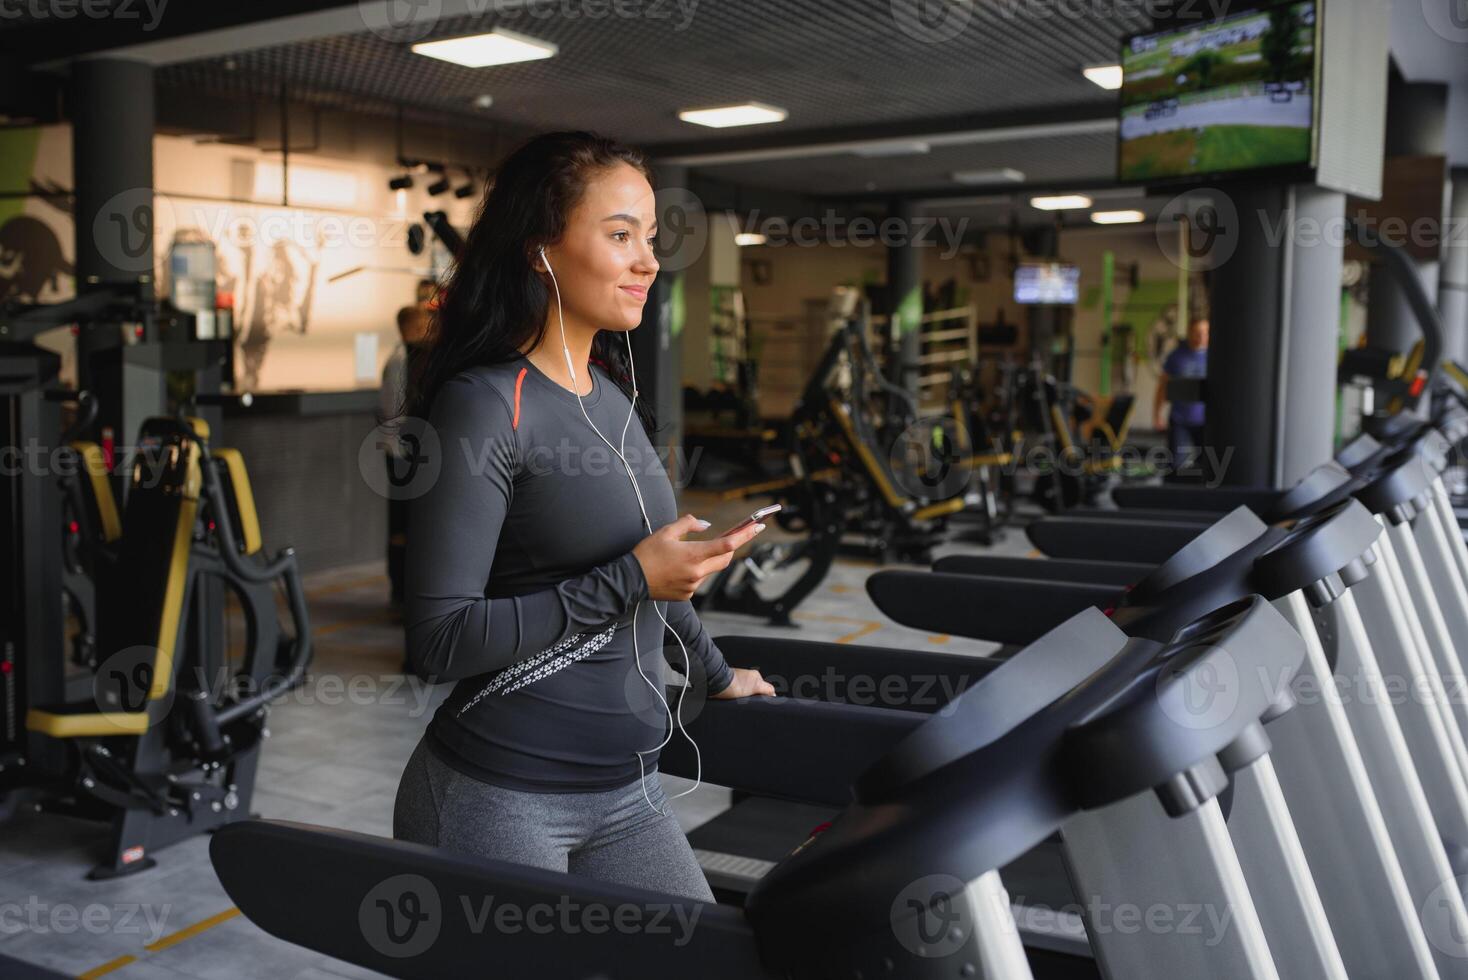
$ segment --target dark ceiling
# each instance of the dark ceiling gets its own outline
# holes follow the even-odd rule
[[[1090,185],[1111,175],[1116,143],[1112,132],[1013,139],[990,143],[932,147],[925,153],[866,159],[851,152],[806,158],[786,158],[699,166],[699,171],[711,178],[784,190],[838,196],[945,192],[965,195],[1003,191],[1004,181],[974,188],[953,181],[954,172],[1013,170],[1023,175],[1023,185],[1055,186]]]
[[[1024,172],[1027,184],[1105,183],[1113,172],[1112,95],[1082,78],[1082,66],[1115,61],[1120,37],[1148,26],[1139,5],[1026,0],[710,0],[541,0],[526,9],[517,0],[466,0],[483,13],[418,21],[400,29],[368,29],[370,3],[262,0],[244,6],[210,0],[171,0],[153,32],[89,21],[78,26],[4,20],[0,53],[63,64],[67,55],[132,42],[158,63],[158,83],[165,92],[239,100],[277,98],[284,84],[293,102],[365,113],[427,112],[466,127],[525,131],[573,127],[599,130],[651,148],[657,156],[684,155],[699,173],[730,183],[815,195],[909,192],[973,193],[950,178],[952,171],[1009,167]],[[410,42],[486,31],[497,25],[559,45],[556,58],[471,70],[411,53]],[[866,159],[846,151],[792,157],[780,148],[851,139],[878,140],[935,133],[969,133],[924,155]],[[682,123],[678,109],[747,100],[766,102],[789,110],[786,123],[740,130],[714,130]],[[1035,126],[1058,119],[1092,121],[1091,131],[1078,135],[1006,138],[972,135],[995,124]],[[341,29],[323,36],[295,29],[288,16],[331,14]],[[762,148],[762,159],[703,164],[700,154]],[[911,16],[918,7],[948,14],[939,39]],[[240,51],[198,32],[222,25],[244,33]],[[247,29],[270,17],[280,21],[280,43],[264,43]],[[417,0],[417,10],[464,7],[464,0]],[[190,37],[204,37],[208,57],[190,58]],[[495,100],[487,111],[472,104],[483,93]],[[166,57],[150,53],[168,43]]]
[[[1113,99],[1079,74],[1082,66],[1115,59],[1119,35],[1139,25],[1136,20],[1085,21],[998,16],[999,3],[979,8],[957,37],[934,44],[900,32],[888,0],[703,0],[685,20],[672,0],[641,6],[666,11],[669,18],[509,15],[460,17],[437,23],[425,38],[421,29],[407,29],[383,37],[368,31],[167,66],[159,82],[209,92],[273,91],[287,81],[297,97],[310,100],[348,95],[460,114],[471,124],[488,117],[528,129],[552,126],[602,129],[643,144],[696,142],[730,135],[682,123],[675,115],[680,108],[745,100],[763,101],[789,110],[785,132],[859,125],[880,136],[882,126],[906,121],[1088,103],[1105,112]],[[481,69],[463,68],[414,54],[406,41],[480,33],[499,25],[559,45],[559,56],[540,61]],[[486,115],[472,108],[473,99],[482,92],[494,96],[495,105]],[[567,0],[567,7],[590,6],[581,0]]]

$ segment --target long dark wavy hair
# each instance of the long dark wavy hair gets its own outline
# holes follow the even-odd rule
[[[404,413],[427,419],[438,390],[465,368],[509,361],[542,342],[552,292],[531,264],[537,249],[561,239],[569,217],[591,179],[623,162],[639,170],[652,184],[653,176],[642,153],[617,141],[585,131],[544,133],[525,142],[504,160],[485,194],[462,251],[441,293],[428,344],[414,357],[405,393]],[[590,355],[630,400],[632,392],[632,375],[624,340],[617,331],[601,330],[594,337]],[[639,396],[635,406],[650,440],[656,430],[656,420],[647,399]]]

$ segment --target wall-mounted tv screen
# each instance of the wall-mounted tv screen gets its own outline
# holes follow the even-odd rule
[[[1149,180],[1312,164],[1316,112],[1317,40],[1315,0],[1302,0],[1233,14],[1205,24],[1130,37],[1123,42],[1118,147],[1120,180]]]
[[[1014,301],[1021,304],[1044,304],[1071,305],[1076,303],[1078,298],[1079,269],[1075,266],[1057,263],[1027,263],[1017,266],[1014,276]]]

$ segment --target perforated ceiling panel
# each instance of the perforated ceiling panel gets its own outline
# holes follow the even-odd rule
[[[426,39],[484,32],[497,25],[559,45],[559,55],[547,60],[480,69],[463,68],[413,54],[404,38],[424,39],[422,30],[381,35],[368,31],[171,65],[159,71],[159,84],[195,92],[237,97],[277,97],[283,82],[297,101],[367,112],[391,112],[400,106],[455,114],[467,125],[503,124],[514,129],[589,128],[643,144],[700,142],[774,127],[717,131],[680,122],[679,108],[752,99],[789,110],[782,134],[840,126],[864,127],[875,138],[902,122],[1000,112],[1092,105],[1103,115],[1113,98],[1081,77],[1082,66],[1115,60],[1118,38],[1144,24],[1137,4],[1060,0],[984,0],[951,6],[967,19],[951,39],[924,40],[924,28],[900,29],[898,15],[917,7],[917,0],[702,0],[689,9],[672,0],[621,0],[618,6],[593,0],[557,0],[520,11],[486,0],[484,7],[502,12],[438,22]],[[781,173],[805,171],[812,180],[868,181],[862,174],[885,170],[917,182],[934,162],[867,161],[852,167],[848,158],[833,164],[763,164],[747,169],[793,189],[815,189],[804,180],[786,181]],[[1087,162],[1057,161],[1061,169],[1103,176],[1112,170],[1109,136],[1072,145]],[[992,148],[952,150],[953,166],[983,166]],[[495,101],[488,111],[474,109],[473,100],[484,93]],[[616,8],[642,16],[616,16]]]

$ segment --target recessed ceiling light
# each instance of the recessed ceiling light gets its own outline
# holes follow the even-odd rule
[[[482,110],[492,107],[494,100],[492,95],[488,94],[480,94],[475,97],[472,104],[477,108]]]
[[[1100,87],[1107,90],[1115,90],[1121,88],[1123,80],[1123,74],[1121,66],[1116,64],[1090,66],[1083,68],[1083,75],[1089,80]]]
[[[749,232],[747,233],[736,233],[735,238],[736,245],[741,247],[748,246],[756,246],[766,244],[767,238],[765,234]]]
[[[926,142],[920,141],[892,141],[871,144],[858,147],[852,150],[853,155],[865,158],[878,158],[928,154],[931,146]]]
[[[1025,180],[1025,173],[1016,169],[1004,167],[1004,168],[975,169],[954,172],[950,175],[955,182],[968,185],[980,185],[1010,183],[1019,183]]]
[[[1099,224],[1121,224],[1138,223],[1146,220],[1146,215],[1141,210],[1117,210],[1115,211],[1101,211],[1093,212],[1090,216],[1092,222]]]
[[[415,53],[471,68],[476,68],[515,63],[552,57],[559,51],[556,45],[497,27],[490,33],[416,43],[410,49]]]
[[[734,105],[682,110],[678,114],[682,121],[714,128],[722,128],[780,122],[787,118],[788,112],[783,109],[759,103],[750,102]]]
[[[1091,206],[1093,202],[1091,198],[1083,195],[1053,195],[1032,197],[1029,202],[1031,207],[1049,211],[1087,208]]]

